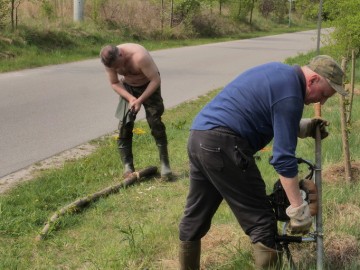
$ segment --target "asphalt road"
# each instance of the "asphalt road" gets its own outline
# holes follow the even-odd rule
[[[24,168],[32,164],[111,132],[117,128],[117,120],[114,116],[118,98],[110,87],[99,59],[84,61],[0,74],[0,177]],[[162,93],[166,108],[170,108],[188,100],[225,85],[240,73],[250,67],[270,61],[283,61],[285,58],[316,49],[317,30],[243,40],[205,45],[155,51],[151,53],[160,70],[162,79]],[[143,109],[137,119],[142,119],[144,115]]]

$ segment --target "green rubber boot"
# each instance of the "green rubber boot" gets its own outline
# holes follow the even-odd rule
[[[197,241],[180,241],[179,250],[179,254],[180,270],[199,270],[200,268],[200,263],[201,245],[201,241],[199,240]]]
[[[167,144],[157,144],[159,152],[160,161],[161,165],[161,179],[165,181],[173,181],[173,175],[170,167],[169,160]]]
[[[258,242],[254,244],[254,253],[255,265],[256,269],[281,269],[282,259],[282,251],[279,251],[268,247],[259,242]]]
[[[119,139],[118,142],[118,147],[121,160],[124,166],[123,175],[124,178],[126,178],[131,175],[130,174],[134,172],[135,170],[133,163],[132,143],[132,139]]]

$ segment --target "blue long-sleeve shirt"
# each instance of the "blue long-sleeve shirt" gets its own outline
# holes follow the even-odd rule
[[[299,66],[291,66],[280,63],[273,62],[252,68],[238,76],[230,83],[209,103],[201,110],[194,120],[191,129],[196,130],[208,130],[219,126],[229,128],[244,138],[248,140],[255,152],[261,149],[265,146],[273,139],[273,156],[271,163],[279,174],[286,177],[293,177],[297,175],[298,171],[297,160],[295,154],[297,143],[297,137],[300,119],[301,119],[304,106],[305,84],[305,78]]]

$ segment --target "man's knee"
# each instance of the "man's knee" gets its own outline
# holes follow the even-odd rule
[[[270,248],[276,249],[276,245],[277,245],[276,241],[277,229],[276,223],[275,222],[274,224],[272,220],[269,220],[268,226],[259,228],[251,233],[250,232],[250,237],[253,243],[260,242],[264,244],[266,246]]]
[[[152,136],[156,139],[166,138],[166,128],[162,121],[159,119],[151,119],[153,120],[148,120],[148,121],[151,131]]]

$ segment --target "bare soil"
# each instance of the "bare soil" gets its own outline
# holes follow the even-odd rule
[[[337,164],[333,164],[327,168],[323,169],[322,180],[327,183],[333,183],[346,182],[345,177],[345,168],[343,163],[339,163]],[[352,182],[358,182],[360,178],[360,161],[354,161],[352,162],[351,163],[351,172]]]
[[[233,253],[237,250],[248,250],[251,245],[249,238],[240,229],[237,224],[231,225],[227,225],[221,224],[219,225],[213,225],[209,231],[206,235],[201,241],[201,270],[205,270],[211,267],[208,266],[230,260]],[[161,269],[175,270],[179,269],[179,260],[176,252],[176,256],[173,258],[161,260],[159,263]]]

